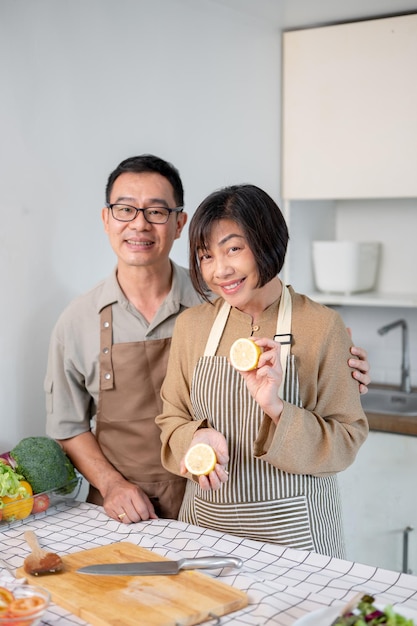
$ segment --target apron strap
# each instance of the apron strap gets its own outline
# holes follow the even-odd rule
[[[99,358],[100,370],[100,389],[103,390],[113,389],[114,385],[114,375],[112,359],[112,306],[110,305],[102,310],[100,314],[100,354]]]
[[[283,399],[283,393],[287,368],[287,363],[290,352],[291,342],[292,337],[291,332],[292,308],[292,300],[287,286],[283,284],[280,304],[278,313],[276,334],[273,339],[281,344],[280,358],[283,375],[280,387],[278,393],[279,397]]]
[[[225,326],[228,318],[231,306],[225,300],[222,306],[217,315],[209,335],[204,353],[204,356],[214,356],[221,338]]]

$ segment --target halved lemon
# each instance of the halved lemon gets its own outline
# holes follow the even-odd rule
[[[204,475],[208,475],[215,467],[217,460],[216,454],[210,445],[202,443],[198,443],[191,447],[186,454],[184,461],[187,470],[192,474],[197,476]]]
[[[242,371],[250,371],[256,369],[258,364],[259,358],[263,350],[252,340],[248,338],[240,338],[233,343],[230,350],[230,364],[236,369]]]

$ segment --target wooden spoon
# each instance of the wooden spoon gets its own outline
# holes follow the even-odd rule
[[[60,556],[52,552],[48,552],[40,547],[37,537],[33,531],[28,530],[24,534],[25,539],[32,550],[32,553],[27,556],[24,561],[23,568],[26,573],[37,576],[61,571],[63,567],[63,562]]]

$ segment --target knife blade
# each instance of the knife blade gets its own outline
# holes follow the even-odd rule
[[[241,559],[236,557],[230,557],[214,556],[212,557],[202,557],[191,559],[183,559],[176,561],[133,562],[119,563],[107,563],[85,566],[76,570],[76,573],[92,575],[111,575],[144,576],[155,575],[175,575],[183,570],[206,569],[214,569],[228,567],[240,568],[243,563]]]

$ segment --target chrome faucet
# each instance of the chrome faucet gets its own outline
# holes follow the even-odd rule
[[[409,344],[409,335],[408,326],[406,320],[401,319],[384,326],[378,329],[378,334],[383,335],[400,325],[402,328],[402,353],[401,376],[401,385],[400,390],[407,393],[411,393],[410,367]]]

